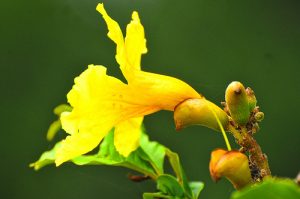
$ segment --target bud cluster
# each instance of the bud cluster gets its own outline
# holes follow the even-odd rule
[[[267,176],[271,175],[266,155],[262,151],[260,147],[253,136],[259,129],[259,124],[264,118],[264,114],[257,105],[257,100],[253,90],[250,88],[245,88],[242,83],[235,81],[228,85],[225,94],[225,101],[221,104],[225,107],[222,109],[213,103],[204,98],[194,99],[188,99],[177,105],[174,111],[174,118],[177,130],[192,125],[200,125],[225,133],[220,127],[220,124],[226,131],[230,131],[235,138],[237,142],[241,147],[239,151],[231,149],[229,144],[228,150],[218,149],[214,150],[211,155],[210,167],[210,173],[214,181],[218,181],[222,177],[226,177],[233,185],[236,189],[240,189],[247,185],[260,180]],[[223,138],[228,142],[226,135]],[[249,158],[246,154],[245,153],[249,154]]]

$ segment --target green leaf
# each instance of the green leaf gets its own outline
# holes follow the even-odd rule
[[[116,166],[121,165],[122,161],[118,161],[106,158],[102,158],[96,155],[84,155],[77,157],[71,160],[73,163],[80,166],[85,165],[107,165]]]
[[[139,151],[135,151],[130,154],[129,157],[126,158],[121,155],[117,152],[115,147],[114,144],[114,134],[112,130],[104,139],[100,146],[100,150],[99,150],[98,154],[89,156],[80,156],[72,160],[75,164],[80,165],[100,165],[102,164],[116,166],[121,166],[126,167],[145,174],[150,176],[150,177],[154,178],[158,177],[154,169],[150,163],[142,158],[140,155]]]
[[[157,176],[155,169],[152,166],[148,161],[146,161],[140,157],[138,151],[136,151],[130,154],[130,155],[126,160],[123,165],[124,166],[126,167],[142,173],[149,176],[153,178],[156,178]]]
[[[170,199],[174,197],[168,196],[160,192],[156,192],[158,193],[144,193],[143,195],[143,199],[159,199],[157,198],[166,199]]]
[[[52,164],[53,164],[55,160],[55,156],[56,150],[60,147],[61,143],[62,142],[58,142],[54,147],[54,148],[50,150],[45,152],[40,156],[39,160],[35,162],[30,164],[29,166],[35,168],[33,169],[38,170],[47,165]]]
[[[120,162],[125,161],[125,157],[124,157],[117,152],[115,147],[114,144],[114,130],[110,130],[112,131],[108,133],[103,140],[100,145],[100,148],[98,154],[99,157],[110,159],[115,161]]]
[[[184,198],[184,191],[182,187],[179,183],[176,178],[170,175],[164,174],[162,175],[160,175],[157,179],[157,189],[158,189],[163,193],[172,196],[180,198]]]
[[[300,189],[298,185],[294,182],[292,180],[286,179],[271,178],[263,181],[262,183],[253,185],[254,186],[247,187],[241,191],[237,191],[232,194],[231,199],[251,199],[256,198],[261,199],[259,198],[266,199],[299,199],[300,197]]]
[[[143,128],[141,128],[141,133],[140,146],[137,150],[133,152],[126,158],[119,154],[116,150],[114,144],[114,135],[113,130],[106,136],[100,145],[100,148],[98,154],[92,155],[83,155],[75,158],[71,161],[78,165],[101,165],[101,164],[126,167],[140,172],[150,176],[155,179],[159,175],[163,173],[163,166],[165,154],[165,147],[156,142],[151,142],[146,134]],[[49,164],[54,163],[55,159],[54,155],[55,155],[56,148],[44,153],[48,156],[43,155],[37,162],[31,165],[37,170],[43,166]],[[48,130],[47,135],[47,140],[52,140],[55,135],[61,128],[61,123],[59,119],[51,124]],[[54,113],[60,116],[61,113],[65,111],[71,111],[72,109],[69,105],[63,104],[58,106],[54,109]],[[51,159],[47,157],[51,154]]]
[[[191,182],[190,181],[189,186],[191,189],[193,193],[193,197],[194,199],[198,199],[201,191],[202,191],[204,187],[204,183],[202,182]]]
[[[150,162],[158,174],[160,174],[164,173],[163,164],[164,164],[165,152],[165,147],[157,142],[151,141],[149,141],[149,138],[147,134],[143,132],[141,135],[140,144],[140,148],[138,149],[140,152],[140,156],[144,159]]]
[[[170,149],[166,149],[166,154],[168,157],[170,163],[174,171],[180,182],[184,181],[183,180],[183,174],[182,170],[183,172],[181,165],[178,154],[174,152],[173,153]]]
[[[157,177],[155,170],[149,162],[141,157],[139,151],[134,151],[130,156],[126,158],[119,154],[116,150],[114,144],[114,135],[112,130],[104,139],[100,146],[100,150],[99,150],[98,154],[92,155],[85,155],[79,156],[71,160],[70,161],[78,165],[103,165],[120,166],[129,168],[142,173],[156,179]],[[42,154],[39,160],[31,164],[30,166],[37,170],[49,164],[54,163],[55,159],[55,155],[57,148],[61,145],[58,142],[53,149]]]
[[[169,149],[166,149],[166,154],[173,169],[177,177],[179,182],[184,188],[186,194],[191,198],[193,195],[193,193],[188,183],[188,181],[183,169],[181,165],[179,157],[177,153],[173,152]]]
[[[105,165],[126,167],[149,176],[155,180],[157,180],[157,188],[161,191],[157,193],[145,193],[143,198],[157,198],[184,199],[182,198],[196,199],[203,188],[203,184],[199,182],[194,182],[189,184],[182,168],[178,155],[157,142],[150,141],[146,134],[141,128],[141,133],[140,147],[126,158],[118,153],[114,145],[114,134],[113,130],[104,138],[100,145],[98,153],[93,155],[83,155],[75,158],[69,161],[79,165]],[[58,142],[52,150],[43,153],[39,160],[31,164],[30,166],[37,170],[47,165],[55,162],[55,153],[62,143]],[[177,178],[163,173],[164,156],[167,156],[174,171],[177,177]]]

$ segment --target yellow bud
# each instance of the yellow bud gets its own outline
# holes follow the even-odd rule
[[[190,99],[186,100],[178,105],[175,109],[174,112],[174,118],[177,131],[188,126],[193,125],[201,125],[215,130],[220,131],[220,128],[216,118],[216,115],[220,121],[222,125],[226,130],[227,127],[229,122],[227,114],[219,107],[213,103],[203,98],[199,99]]]
[[[245,125],[248,121],[250,116],[250,110],[248,102],[248,98],[246,94],[246,91],[243,85],[239,82],[236,81],[229,84],[226,90],[225,95],[226,104],[232,118],[235,122],[241,125]]]
[[[252,182],[251,173],[249,167],[248,159],[246,155],[238,151],[228,151],[221,149],[215,149],[211,154],[211,158],[209,166],[210,173],[213,180],[217,182],[220,178],[224,176],[225,177],[231,182],[236,189],[240,189],[249,184]]]

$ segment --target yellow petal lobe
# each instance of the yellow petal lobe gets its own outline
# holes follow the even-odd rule
[[[106,11],[103,4],[101,3],[97,5],[96,10],[101,14],[107,25],[109,31],[107,35],[113,41],[114,41],[117,47],[116,50],[116,57],[115,57],[119,65],[124,65],[126,61],[126,60],[124,57],[124,40],[122,32],[120,27],[118,23],[109,16]]]
[[[139,118],[134,118],[124,121],[120,123],[115,127],[114,134],[114,144],[116,148],[117,151],[122,155],[126,157],[132,152],[138,148],[141,134],[141,126],[143,119],[143,117],[137,117]]]
[[[55,162],[56,166],[58,166],[67,161],[78,156],[88,152],[94,149],[100,142],[109,130],[105,130],[104,128],[99,127],[97,128],[91,128],[84,132],[80,131],[80,133],[75,133],[71,135],[69,135],[66,139],[62,141],[62,144],[58,150],[55,155],[56,159]]]
[[[144,28],[140,22],[140,20],[137,12],[135,10],[132,14],[132,18],[131,22],[127,25],[126,31],[125,44],[127,63],[128,62],[125,66],[120,66],[123,71],[123,67],[130,67],[126,69],[129,70],[140,70],[141,60],[141,55],[147,53],[146,41],[144,32]]]
[[[127,25],[126,32],[126,36],[124,40],[121,30],[117,22],[112,19],[107,13],[102,3],[97,6],[97,9],[103,17],[107,25],[108,31],[109,29],[108,35],[110,39],[116,43],[116,59],[121,69],[123,74],[128,81],[130,81],[131,75],[132,70],[140,70],[141,60],[141,55],[147,53],[146,41],[145,37],[144,28],[140,21],[138,14],[135,10],[132,14],[132,18],[131,22]]]

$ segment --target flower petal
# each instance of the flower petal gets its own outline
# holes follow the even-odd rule
[[[80,133],[75,133],[69,136],[64,140],[62,141],[62,145],[58,149],[55,155],[55,162],[56,166],[58,166],[64,162],[83,154],[88,152],[94,149],[100,142],[107,133],[109,131],[108,127],[106,130],[102,127],[94,127],[83,131],[81,129]]]
[[[147,53],[146,42],[144,28],[141,23],[137,12],[135,10],[132,14],[132,19],[128,26],[127,24],[125,42],[123,38],[122,32],[117,22],[112,19],[107,13],[104,8],[103,4],[98,4],[97,9],[102,15],[107,25],[109,31],[108,34],[109,38],[115,42],[117,51],[116,55],[116,59],[121,69],[124,76],[126,77],[127,81],[130,81],[130,74],[132,70],[140,70],[141,59],[141,55]]]
[[[158,107],[160,109],[172,110],[173,111],[176,105],[185,100],[191,98],[199,98],[203,97],[199,94],[191,87],[183,81],[167,76],[152,73],[144,72],[140,70],[141,55],[147,53],[146,42],[144,31],[144,28],[141,23],[137,12],[133,11],[131,22],[127,25],[125,43],[120,38],[122,37],[122,33],[118,24],[108,16],[102,4],[99,4],[97,9],[102,15],[107,24],[109,31],[109,36],[117,45],[117,60],[124,75],[132,89],[139,91],[139,97],[144,105],[149,105]]]
[[[122,155],[126,157],[132,152],[138,148],[141,134],[141,126],[143,119],[143,117],[139,117],[137,118],[133,118],[120,123],[115,127],[114,134],[114,144],[116,148],[117,151]]]
[[[126,156],[138,146],[139,129],[142,119],[138,117],[153,113],[162,109],[173,111],[176,106],[183,101],[190,98],[201,98],[202,96],[186,83],[178,79],[172,77],[141,71],[140,68],[141,55],[147,52],[146,43],[143,26],[141,24],[137,12],[133,12],[131,23],[127,27],[127,35],[124,42],[123,35],[118,23],[108,16],[102,4],[98,4],[97,9],[102,15],[107,24],[109,30],[108,35],[117,45],[116,59],[119,64],[122,71],[129,84],[125,84],[116,78],[106,75],[106,68],[102,66],[98,66],[90,65],[79,77],[75,78],[75,83],[67,97],[70,104],[73,108],[71,112],[66,112],[61,115],[62,128],[70,134],[62,143],[62,145],[56,154],[56,164],[59,165],[64,162],[90,151],[97,146],[106,134],[116,125],[115,143],[118,151],[122,154]]]
[[[135,69],[140,70],[141,59],[141,55],[147,53],[146,41],[144,32],[144,28],[140,22],[140,20],[137,12],[135,10],[132,14],[132,18],[131,22],[127,25],[126,31],[125,44],[126,53],[126,57],[129,63],[125,67],[130,67],[130,71],[131,70]]]
[[[160,109],[173,111],[177,105],[185,100],[192,98],[202,98],[203,96],[195,91],[193,88],[186,83],[176,78],[168,76],[147,72],[140,71],[136,71],[132,72],[132,76],[134,76],[129,83],[129,86],[133,88],[139,92],[140,100],[148,102],[152,106],[156,106],[160,108]]]
[[[102,66],[98,66],[90,65],[87,70],[82,73],[79,77],[75,78],[75,83],[72,89],[67,95],[69,103],[73,108],[71,112],[64,112],[61,117],[62,126],[65,131],[71,134],[62,144],[56,155],[57,159],[56,164],[58,165],[70,159],[88,152],[97,146],[105,135],[117,124],[131,118],[138,117],[155,112],[159,110],[157,107],[153,106],[145,101],[140,101],[139,96],[139,92],[133,89],[116,78],[106,75],[106,68]]]
[[[116,59],[118,63],[120,66],[125,64],[126,62],[126,60],[124,56],[124,38],[121,30],[119,24],[110,17],[107,13],[104,7],[103,3],[99,3],[96,8],[97,11],[100,12],[107,25],[109,32],[108,31],[108,36],[111,40],[115,42],[117,48],[116,49]]]

